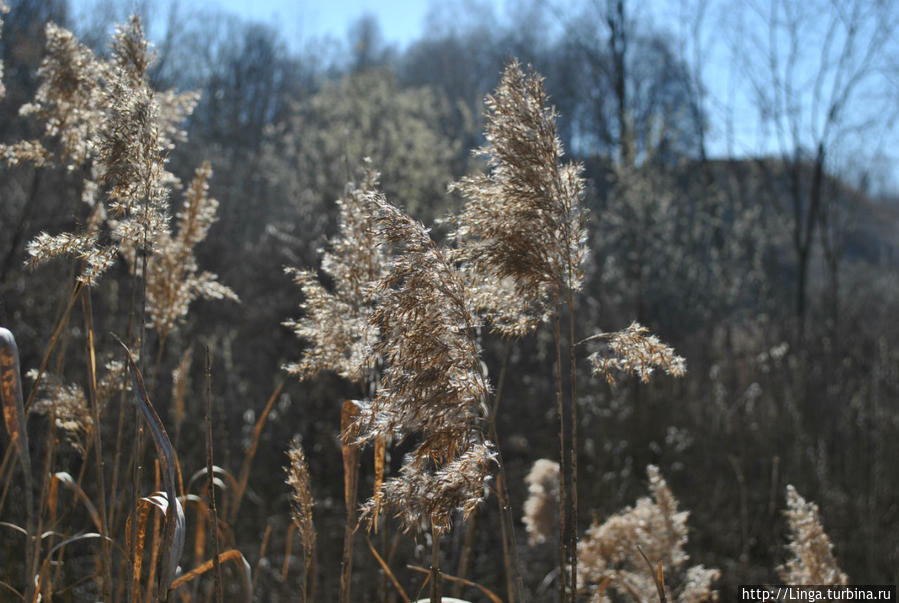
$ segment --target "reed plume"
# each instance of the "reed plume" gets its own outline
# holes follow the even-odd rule
[[[654,565],[661,563],[666,580],[675,601],[685,603],[717,600],[718,594],[711,587],[712,582],[720,577],[720,571],[700,566],[684,567],[689,558],[683,548],[687,541],[687,511],[678,511],[676,500],[656,466],[649,465],[647,471],[652,498],[640,498],[634,507],[629,507],[610,517],[603,523],[594,522],[578,545],[578,581],[581,586],[592,589],[592,602],[607,601],[606,588],[610,588],[637,601],[649,601],[657,598],[657,588],[653,573],[646,564],[647,559]]]
[[[588,340],[605,340],[612,354],[608,355],[600,352],[595,352],[588,357],[593,369],[593,374],[602,376],[611,384],[615,383],[614,372],[618,371],[637,375],[643,383],[648,383],[655,368],[660,368],[669,375],[682,378],[686,373],[686,361],[675,353],[673,348],[663,343],[655,335],[650,335],[647,328],[634,322],[625,329],[612,333],[601,333],[591,336]]]
[[[487,143],[476,153],[487,160],[488,173],[463,179],[451,186],[467,199],[462,211],[454,220],[455,228],[450,236],[458,243],[461,260],[476,277],[472,298],[488,317],[494,329],[505,335],[519,336],[531,332],[554,312],[557,297],[567,290],[580,290],[583,278],[581,267],[588,253],[586,242],[586,212],[581,204],[584,191],[581,165],[560,162],[565,154],[556,132],[556,110],[549,105],[542,78],[533,72],[526,74],[514,60],[506,69],[498,89],[485,99],[487,109],[485,135]]]
[[[167,146],[162,135],[160,108],[148,83],[147,71],[152,61],[139,18],[133,17],[127,26],[118,28],[112,44],[112,80],[107,93],[105,120],[100,134],[97,160],[101,169],[101,182],[106,188],[109,199],[108,209],[113,238],[126,257],[131,256],[131,266],[138,272],[136,257],[150,254],[167,231],[169,218],[168,206],[169,186],[172,180],[165,169]]]
[[[290,464],[286,467],[287,475],[287,483],[291,488],[290,496],[291,504],[291,515],[293,522],[300,534],[304,551],[305,575],[303,590],[303,601],[314,600],[315,582],[315,565],[316,533],[313,522],[313,510],[314,502],[311,491],[311,482],[309,470],[304,451],[298,440],[294,438],[287,453]]]
[[[331,371],[365,388],[366,377],[364,367],[371,346],[378,338],[377,326],[371,321],[375,301],[370,294],[371,284],[384,276],[387,262],[384,246],[373,238],[373,227],[369,213],[365,209],[366,198],[377,191],[379,174],[367,165],[362,170],[359,184],[348,183],[343,198],[338,200],[338,234],[328,241],[327,249],[323,252],[321,269],[325,277],[334,284],[330,291],[322,285],[314,271],[287,269],[303,292],[304,300],[300,307],[305,315],[301,318],[284,322],[299,338],[309,342],[300,361],[284,366],[287,372],[304,380],[322,371]]]
[[[40,140],[22,142],[17,148],[21,154],[13,153],[14,162],[31,161],[40,164],[46,159],[64,164],[70,171],[83,165],[95,156],[101,129],[104,123],[106,99],[103,86],[110,76],[110,64],[97,56],[69,31],[51,22],[45,26],[45,54],[37,73],[39,84],[33,101],[22,106],[19,113],[24,116],[32,116],[43,123],[43,140],[47,143],[46,148]],[[49,148],[58,148],[57,153],[50,153]]]
[[[371,404],[363,408],[357,423],[362,443],[385,437],[405,438],[417,432],[421,440],[406,458],[399,475],[384,482],[380,491],[363,506],[363,512],[372,522],[384,507],[395,508],[406,529],[419,528],[429,522],[436,532],[448,530],[454,510],[469,514],[484,497],[484,483],[494,462],[494,451],[482,432],[489,386],[484,375],[473,330],[477,322],[460,272],[456,269],[447,254],[432,241],[427,230],[376,194],[367,198],[367,209],[373,220],[377,241],[396,250],[388,272],[373,291],[379,303],[372,318],[380,333],[380,340],[373,346],[369,362],[383,359],[385,366],[381,386]]]
[[[21,106],[20,113],[43,122],[43,140],[25,140],[0,147],[0,152],[9,164],[32,163],[36,168],[48,163],[60,163],[73,170],[90,162],[95,156],[105,118],[106,97],[103,86],[109,77],[109,63],[98,58],[69,31],[49,22],[45,28],[45,54],[38,72],[39,83],[33,102]],[[87,181],[83,199],[91,208],[86,228],[81,232],[52,235],[42,232],[28,244],[29,266],[33,268],[53,257],[68,255],[83,259],[85,263],[81,281],[92,282],[114,261],[114,251],[101,244],[99,226],[105,219],[105,208],[96,202],[96,182]]]
[[[194,247],[205,239],[212,224],[216,221],[217,201],[208,196],[209,180],[212,174],[211,165],[205,161],[195,172],[195,176],[185,193],[183,205],[177,215],[178,225],[177,233],[172,235],[167,228],[158,235],[155,252],[147,263],[147,306],[149,313],[149,321],[158,334],[160,341],[164,342],[180,320],[187,315],[190,303],[197,298],[240,300],[234,291],[219,282],[216,275],[208,271],[200,272],[194,253]]]
[[[95,284],[120,253],[134,257],[136,252],[151,253],[168,228],[168,197],[170,188],[179,182],[164,166],[174,142],[185,136],[178,126],[191,112],[198,99],[197,93],[156,92],[150,87],[147,71],[153,60],[140,20],[134,16],[127,26],[117,28],[110,59],[98,58],[70,32],[50,22],[46,27],[46,52],[37,76],[40,82],[33,101],[20,109],[44,124],[42,138],[0,146],[0,155],[10,164],[29,162],[36,166],[57,162],[71,170],[86,166],[91,178],[84,180],[82,199],[91,208],[85,229],[79,232],[55,234],[41,233],[28,244],[31,268],[62,254],[79,258],[83,265],[79,280],[86,284]]]
[[[789,560],[777,570],[785,584],[798,585],[848,585],[848,577],[839,567],[833,552],[833,545],[823,528],[820,518],[818,506],[812,502],[807,502],[792,485],[787,485],[787,508],[785,512],[790,528],[790,542],[787,548],[791,555]]]
[[[525,479],[528,486],[528,497],[524,504],[524,515],[523,519],[531,546],[540,544],[548,540],[556,529],[558,510],[560,468],[559,463],[546,459],[537,459]]]
[[[52,418],[55,422],[56,428],[61,430],[67,443],[78,452],[83,454],[85,450],[84,444],[87,440],[94,425],[87,399],[83,388],[76,384],[64,384],[48,375],[41,384],[42,396],[36,399],[32,407],[33,412]],[[36,371],[28,373],[36,377]]]
[[[484,100],[487,108],[486,143],[477,153],[487,160],[488,174],[463,179],[451,186],[467,199],[461,214],[454,219],[456,227],[451,236],[459,246],[458,254],[473,291],[473,305],[486,316],[493,330],[505,336],[521,336],[534,330],[541,323],[553,318],[557,371],[557,404],[560,427],[560,535],[561,599],[566,602],[576,572],[577,507],[577,421],[574,337],[574,294],[583,284],[582,265],[588,255],[586,229],[587,213],[582,204],[585,186],[578,163],[561,163],[564,153],[556,128],[557,110],[549,105],[542,78],[532,71],[526,74],[515,60],[506,67],[497,90]],[[567,409],[563,393],[560,315],[563,302],[568,308],[570,389]],[[503,541],[507,559],[515,546],[510,532]]]

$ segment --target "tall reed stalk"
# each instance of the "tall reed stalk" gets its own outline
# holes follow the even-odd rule
[[[562,474],[560,489],[560,532],[559,551],[561,600],[566,602],[573,592],[568,584],[576,540],[576,517],[570,517],[570,488],[574,487],[575,411],[574,362],[571,367],[571,398],[565,403],[560,318],[562,300],[567,298],[573,330],[573,292],[581,288],[581,266],[586,256],[586,213],[580,205],[584,187],[579,165],[559,163],[564,153],[556,132],[556,112],[548,104],[541,78],[533,72],[526,74],[515,61],[508,66],[496,91],[487,97],[486,145],[478,152],[487,159],[488,174],[466,178],[452,186],[467,198],[461,214],[454,219],[456,230],[451,234],[476,294],[474,300],[495,331],[507,336],[521,336],[531,332],[543,321],[552,317],[556,367],[556,403],[559,420],[559,445]],[[569,358],[574,359],[572,336]]]
[[[105,487],[104,464],[101,431],[101,415],[100,404],[97,394],[97,377],[93,322],[93,315],[90,288],[86,288],[81,297],[83,310],[86,336],[86,354],[88,381],[88,393],[93,422],[92,430],[94,453],[96,463],[97,497],[101,526],[101,543],[103,560],[102,564],[103,578],[101,593],[104,599],[110,599],[112,592],[112,561],[109,536],[109,527],[107,511],[107,500]]]

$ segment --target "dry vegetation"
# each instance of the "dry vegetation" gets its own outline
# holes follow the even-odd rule
[[[796,584],[847,584],[815,506],[788,486],[783,500],[780,456],[751,458],[750,441],[723,462],[738,494],[734,513],[680,510],[676,492],[726,505],[717,488],[697,496],[705,468],[680,460],[688,448],[705,460],[719,443],[691,437],[684,425],[711,423],[731,438],[752,421],[778,422],[780,403],[763,398],[745,372],[784,395],[784,413],[802,425],[812,391],[810,354],[787,354],[787,345],[765,346],[765,314],[740,325],[723,322],[725,306],[744,295],[718,270],[734,256],[757,267],[766,260],[753,237],[763,218],[735,203],[728,219],[747,231],[715,247],[708,274],[683,286],[722,287],[704,345],[731,349],[739,362],[697,360],[705,374],[685,386],[668,383],[687,374],[687,361],[645,327],[652,287],[666,285],[654,261],[667,248],[700,249],[726,225],[712,209],[683,231],[657,180],[674,176],[639,165],[627,143],[612,170],[614,200],[603,206],[581,163],[566,161],[556,110],[534,68],[510,61],[484,105],[483,145],[474,153],[482,169],[449,185],[461,204],[432,230],[405,213],[421,199],[393,199],[424,186],[410,173],[382,188],[378,160],[346,155],[332,237],[317,223],[314,240],[296,243],[287,269],[302,294],[299,317],[275,316],[301,340],[282,369],[305,389],[293,415],[276,362],[249,381],[239,377],[233,350],[255,349],[233,328],[220,337],[181,334],[255,288],[203,268],[236,272],[202,249],[228,238],[211,236],[220,212],[212,164],[170,165],[191,157],[185,123],[200,101],[199,93],[154,89],[154,56],[136,16],[117,29],[107,54],[96,54],[60,25],[48,24],[34,97],[20,108],[32,133],[0,147],[10,175],[26,169],[71,178],[64,211],[80,217],[65,230],[44,226],[26,245],[30,270],[20,282],[55,280],[44,288],[60,301],[48,327],[0,327],[0,388],[6,432],[0,476],[0,596],[3,600],[210,601],[412,601],[428,590],[430,602],[449,594],[490,601],[716,601],[726,575]],[[796,434],[798,466],[828,455],[825,424]],[[293,230],[274,222],[258,240],[290,248]],[[269,154],[255,167],[270,178],[283,131],[269,129]],[[739,553],[707,550],[722,531],[742,534]],[[895,373],[895,351],[881,338],[873,370]],[[789,528],[760,543],[752,503],[768,522]],[[275,452],[276,417],[292,417],[290,444]],[[665,427],[641,452],[626,452],[655,422]],[[606,251],[604,240],[634,247],[627,257],[590,258]],[[691,395],[711,398],[706,408],[675,407]],[[315,216],[320,207],[303,197],[296,216]],[[851,393],[856,406],[881,393],[861,388]],[[647,484],[651,494],[626,507],[637,484]],[[646,157],[664,154],[664,144],[642,141]],[[275,389],[257,415],[255,410],[259,388]],[[228,320],[271,309],[256,306],[235,311]],[[677,476],[669,488],[656,459]],[[310,188],[332,177],[323,166]],[[303,150],[306,167],[324,159]],[[628,283],[617,293],[605,286],[612,280]],[[206,349],[202,374],[193,359]],[[175,174],[195,172],[187,185]]]

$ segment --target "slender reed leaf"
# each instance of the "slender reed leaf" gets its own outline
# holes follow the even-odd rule
[[[160,577],[160,592],[164,599],[169,586],[174,578],[184,543],[185,535],[185,519],[181,504],[176,494],[177,457],[162,423],[158,415],[149,400],[142,376],[134,361],[129,349],[120,341],[126,353],[127,362],[131,373],[135,400],[148,425],[160,462],[167,501],[174,509],[173,513],[166,512],[165,537],[162,560],[163,573]]]

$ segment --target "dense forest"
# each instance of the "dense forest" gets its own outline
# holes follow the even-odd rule
[[[433,4],[422,36],[401,49],[384,41],[376,18],[361,15],[344,39],[291,40],[276,26],[177,3],[104,2],[80,20],[65,0],[7,0],[3,16],[0,122],[0,379],[5,425],[0,436],[0,600],[399,601],[455,596],[468,601],[733,601],[739,584],[897,584],[899,574],[899,211],[888,147],[898,109],[899,8],[887,2],[680,2],[681,23],[669,29],[627,0],[563,3],[521,0],[501,15],[475,0]],[[750,119],[713,93],[705,58],[712,44],[725,45],[755,113]],[[746,122],[763,129],[778,151],[733,151]],[[712,150],[714,137],[727,139],[728,154]]]

